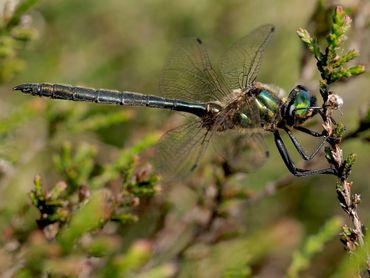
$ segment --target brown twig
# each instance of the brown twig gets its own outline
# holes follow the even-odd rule
[[[343,226],[343,231],[341,235],[341,240],[348,251],[352,252],[356,250],[357,246],[365,246],[364,235],[365,227],[360,219],[357,209],[357,206],[360,202],[360,194],[352,194],[351,190],[352,188],[353,182],[349,180],[352,165],[355,160],[355,155],[351,154],[345,159],[340,144],[342,140],[341,136],[345,128],[333,122],[331,115],[334,103],[328,104],[336,96],[328,91],[326,86],[322,86],[322,94],[328,96],[327,102],[323,104],[323,111],[322,116],[324,121],[323,126],[331,140],[328,140],[329,146],[326,150],[327,154],[327,160],[336,171],[338,179],[336,190],[340,205],[345,212],[349,217],[353,225],[353,229],[347,226]],[[366,259],[367,263],[367,270],[370,274],[370,258],[368,254]]]
[[[333,111],[339,108],[343,103],[342,99],[329,90],[329,86],[336,82],[346,80],[347,78],[357,76],[365,71],[364,65],[352,65],[348,66],[347,63],[355,58],[360,54],[354,50],[344,50],[343,46],[343,42],[347,39],[346,32],[350,29],[352,20],[345,12],[343,7],[337,6],[331,18],[329,29],[329,33],[326,37],[327,47],[322,51],[317,38],[312,37],[306,29],[299,29],[297,33],[306,46],[316,59],[316,65],[321,75],[320,84],[320,91],[323,101],[322,108],[320,112],[323,122],[323,127],[328,137],[327,141],[329,145],[325,150],[327,160],[333,169],[339,180],[336,187],[337,196],[341,207],[350,218],[353,225],[353,229],[344,225],[341,240],[345,245],[347,250],[351,252],[357,249],[357,246],[364,246],[364,226],[359,217],[357,210],[357,206],[360,201],[360,195],[351,193],[352,183],[349,179],[351,168],[355,160],[355,155],[351,154],[345,158],[340,145],[344,131],[344,126],[335,122],[332,117]],[[366,259],[368,271],[370,274],[370,258],[368,254]],[[320,11],[325,11],[325,7],[320,7]],[[356,27],[360,26],[356,23]]]

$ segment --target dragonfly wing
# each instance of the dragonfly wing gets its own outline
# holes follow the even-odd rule
[[[196,38],[186,38],[177,42],[171,52],[163,70],[160,81],[160,90],[163,95],[167,97],[199,102],[207,102],[213,100],[222,100],[229,92],[223,79],[219,72],[216,71],[211,64],[209,57],[202,41]]]
[[[273,25],[262,25],[251,32],[228,49],[221,58],[220,63],[221,71],[229,88],[234,89],[245,89],[254,82],[257,76],[262,59],[265,47],[275,29]]]
[[[179,180],[187,176],[193,172],[198,165],[200,160],[206,149],[212,134],[213,133],[201,127],[201,120],[192,120],[192,121],[169,131],[162,136],[156,147],[156,155],[154,159],[154,163],[155,167],[165,180],[169,181],[174,180]]]
[[[217,152],[223,163],[231,172],[250,172],[262,166],[268,157],[269,153],[262,133],[256,130],[246,132],[238,130],[229,130],[215,137],[213,141]]]

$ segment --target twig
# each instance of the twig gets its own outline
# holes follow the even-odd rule
[[[311,37],[307,30],[302,29],[298,30],[298,35],[315,57],[317,61],[317,67],[321,75],[320,86],[320,91],[323,101],[322,109],[320,113],[323,120],[323,127],[327,133],[329,146],[325,150],[327,159],[339,180],[336,187],[337,196],[341,207],[349,216],[353,225],[353,229],[344,225],[341,239],[348,251],[352,252],[356,250],[358,246],[364,246],[364,226],[359,217],[357,210],[357,206],[360,201],[360,195],[351,193],[352,183],[349,179],[351,168],[356,158],[354,154],[350,154],[348,157],[344,158],[340,145],[344,131],[344,126],[335,122],[332,117],[333,110],[340,108],[343,103],[342,99],[329,90],[329,85],[339,80],[360,74],[365,70],[363,65],[346,66],[347,63],[359,55],[355,50],[351,50],[344,52],[342,48],[343,42],[347,38],[345,34],[350,29],[351,19],[344,12],[343,7],[337,7],[331,19],[330,32],[326,39],[328,45],[323,53],[316,39]],[[366,259],[368,272],[370,273],[370,258],[368,254]],[[345,53],[340,56],[340,52]]]

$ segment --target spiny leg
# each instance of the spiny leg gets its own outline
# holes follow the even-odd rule
[[[286,166],[291,173],[296,176],[309,176],[321,174],[331,174],[336,175],[336,173],[335,169],[329,168],[320,169],[314,170],[309,170],[297,168],[291,158],[281,137],[279,131],[276,130],[274,133],[274,140],[280,154]]]
[[[310,160],[314,158],[318,153],[321,149],[324,144],[325,144],[327,137],[324,137],[319,144],[310,155],[307,155],[304,150],[303,148],[292,132],[289,129],[285,128],[284,129],[288,135],[296,149],[301,156],[304,160]]]
[[[309,129],[301,126],[294,126],[294,129],[298,130],[302,132],[312,136],[315,137],[322,137],[326,136],[326,131],[323,131],[320,133]]]

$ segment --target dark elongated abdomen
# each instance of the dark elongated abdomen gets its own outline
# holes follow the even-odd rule
[[[157,96],[143,94],[125,91],[118,91],[103,89],[96,89],[59,84],[39,83],[26,83],[17,86],[13,89],[28,94],[56,99],[70,100],[75,101],[84,101],[108,104],[114,104],[126,106],[143,106],[155,108],[167,109],[190,113],[200,117],[204,116],[207,112],[207,103],[193,103],[175,99],[165,98]]]

